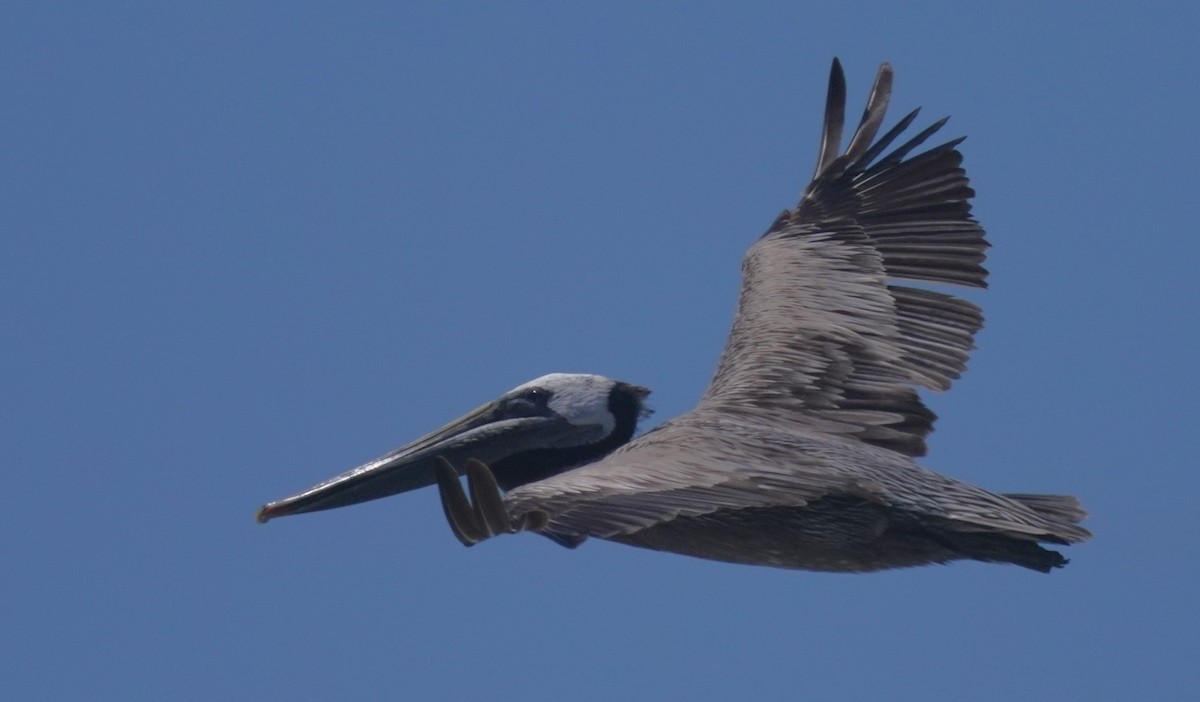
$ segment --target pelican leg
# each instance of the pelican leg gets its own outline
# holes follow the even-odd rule
[[[438,456],[435,470],[441,501],[446,518],[453,532],[460,542],[469,547],[487,538],[480,520],[463,490],[457,473],[451,464],[443,457]]]
[[[474,506],[474,512],[489,537],[504,533],[513,533],[517,531],[504,506],[499,487],[490,469],[483,463],[475,459],[468,459],[464,465],[468,480],[468,486]]]
[[[534,510],[515,519],[510,517],[504,504],[502,495],[493,473],[487,465],[476,459],[468,459],[464,465],[470,497],[464,492],[457,472],[445,458],[438,457],[435,470],[444,512],[455,536],[466,546],[472,546],[493,536],[529,530],[539,530],[547,524],[548,518],[545,512]]]

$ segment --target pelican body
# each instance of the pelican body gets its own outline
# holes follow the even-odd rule
[[[1040,544],[1074,544],[1091,536],[1079,523],[1086,515],[1071,496],[995,493],[918,466],[935,419],[916,391],[946,389],[963,372],[983,317],[977,305],[941,290],[945,284],[985,288],[985,234],[970,212],[971,189],[961,165],[960,138],[910,156],[945,123],[943,119],[895,146],[917,115],[914,110],[877,140],[891,93],[893,70],[881,65],[860,123],[843,152],[845,83],[841,65],[833,60],[816,169],[798,204],[779,215],[743,258],[741,296],[729,338],[708,391],[694,409],[635,437],[649,389],[595,375],[557,373],[524,384],[462,418],[379,459],[260,510],[258,520],[349,505],[437,483],[450,529],[467,546],[506,532],[531,531],[573,548],[589,537],[720,561],[820,571],[859,572],[962,560],[1010,563],[1046,573],[1068,561]]]

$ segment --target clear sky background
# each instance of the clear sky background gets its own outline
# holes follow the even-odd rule
[[[1200,253],[1197,8],[1191,3],[862,4],[830,3],[588,3],[5,3],[0,11],[0,456],[0,697],[13,700],[650,699],[1190,699],[1200,690],[1198,580]],[[813,166],[830,57],[846,65],[851,115],[860,111],[878,62],[892,60],[897,72],[891,119],[924,105],[920,126],[951,113],[946,138],[962,135],[978,215],[993,241],[991,290],[974,296],[988,316],[968,373],[952,392],[928,400],[941,417],[925,465],[1000,491],[1077,493],[1090,511],[1094,541],[1068,550],[1073,563],[1050,575],[976,562],[851,577],[734,566],[594,541],[573,552],[528,534],[461,548],[428,490],[337,511],[254,524],[257,507],[374,457],[529,379],[551,371],[596,372],[654,388],[655,422],[689,409],[705,388],[735,309],[740,255],[805,185]]]

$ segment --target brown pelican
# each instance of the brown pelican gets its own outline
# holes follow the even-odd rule
[[[652,549],[732,562],[826,571],[866,571],[967,559],[1014,564],[1045,572],[1068,561],[1038,543],[1071,544],[1089,538],[1078,501],[1071,496],[994,493],[925,469],[913,460],[923,455],[935,419],[916,389],[945,390],[961,374],[983,318],[977,305],[931,287],[935,284],[985,287],[985,233],[970,214],[970,189],[955,140],[909,156],[947,121],[940,120],[893,149],[892,145],[918,115],[914,110],[876,141],[890,96],[894,71],[886,62],[879,69],[860,124],[842,153],[845,83],[841,65],[834,59],[815,174],[796,206],[781,213],[744,257],[742,289],[733,327],[710,387],[694,409],[634,438],[648,389],[595,375],[555,373],[527,383],[430,435],[295,496],[263,506],[258,520],[352,504],[437,483],[452,531],[468,547],[494,535],[529,530],[573,548],[590,536]],[[465,472],[471,496],[464,493],[455,465]]]

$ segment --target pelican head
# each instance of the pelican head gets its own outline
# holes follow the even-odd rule
[[[631,440],[639,419],[648,414],[644,402],[651,390],[597,375],[553,373],[525,383],[443,427],[389,453],[295,495],[265,505],[258,511],[257,520],[264,523],[272,518],[341,507],[432,485],[435,481],[435,461],[440,455],[457,467],[471,457],[490,465],[500,486],[507,490],[599,459]]]

